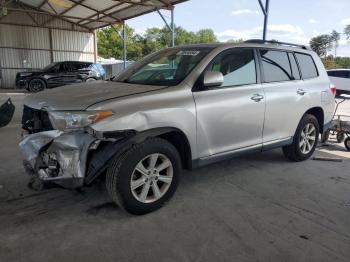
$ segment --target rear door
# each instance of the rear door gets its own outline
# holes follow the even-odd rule
[[[299,111],[302,111],[299,104],[299,99],[298,90],[303,90],[303,82],[301,79],[298,67],[293,53],[281,50],[269,49],[260,49],[259,52],[260,56],[263,86],[266,97],[266,106],[264,127],[263,134],[263,145],[267,147],[271,144],[288,142],[293,135],[300,120]]]
[[[261,85],[258,81],[257,67],[254,49],[249,49],[235,48],[223,52],[216,57],[207,67],[206,71],[220,71],[224,76],[224,82],[222,86],[214,88],[201,89],[193,93],[196,105],[197,113],[197,139],[198,151],[201,157],[212,156],[218,154],[246,148],[254,146],[261,149],[262,139],[262,132],[265,106],[264,93]]]
[[[70,62],[68,64],[67,63],[68,71],[65,76],[67,85],[68,84],[76,83],[80,83],[82,82],[87,78],[89,71],[88,67],[89,67],[88,63],[78,62]]]

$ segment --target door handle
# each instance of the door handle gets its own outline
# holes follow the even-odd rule
[[[298,89],[297,92],[297,94],[302,95],[306,94],[308,92],[302,89]]]
[[[251,98],[251,100],[255,101],[256,102],[262,101],[261,100],[265,97],[262,95],[258,94],[254,94]]]

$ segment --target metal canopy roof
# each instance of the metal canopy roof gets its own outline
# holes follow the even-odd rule
[[[120,23],[132,18],[161,9],[165,9],[172,10],[176,4],[184,2],[189,0],[120,0],[116,1],[112,0],[16,0],[16,8],[9,6],[8,10],[11,11],[50,15],[52,20],[55,19],[61,19],[87,29],[91,30],[107,26],[113,24]],[[9,1],[10,3],[15,1]]]

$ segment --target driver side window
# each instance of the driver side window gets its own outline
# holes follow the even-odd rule
[[[221,72],[224,77],[224,84],[220,87],[228,87],[244,85],[255,84],[257,83],[256,67],[255,63],[254,52],[252,49],[237,49],[235,50],[225,51],[216,57],[208,67],[207,71]]]

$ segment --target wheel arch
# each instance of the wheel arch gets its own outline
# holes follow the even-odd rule
[[[321,134],[323,134],[324,122],[324,112],[322,108],[320,107],[314,107],[305,112],[304,117],[307,114],[313,115],[317,120],[319,124],[320,135]]]
[[[85,183],[88,184],[92,183],[95,179],[105,171],[112,157],[122,153],[129,149],[134,145],[142,142],[150,138],[159,137],[171,143],[177,150],[180,156],[182,167],[189,170],[192,169],[192,150],[188,139],[184,132],[177,128],[167,127],[162,128],[157,128],[146,130],[141,132],[137,132],[133,130],[110,132],[106,132],[102,133],[102,137],[109,139],[117,139],[117,142],[104,142],[99,145],[98,149],[90,152],[88,156],[87,172],[86,173]],[[122,136],[124,139],[119,140]]]
[[[183,131],[177,128],[173,127],[164,127],[160,128],[156,128],[144,131],[136,134],[135,138],[137,142],[145,141],[144,140],[151,137],[158,137],[164,139],[170,143],[176,148],[180,155],[183,168],[188,169],[188,170],[192,169],[192,150],[189,141],[187,137]]]

